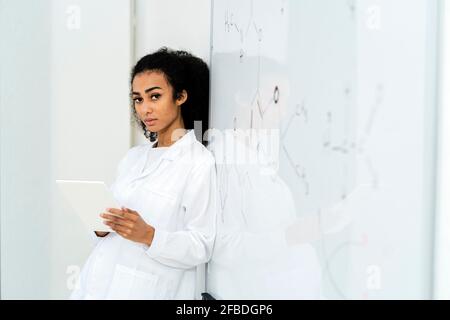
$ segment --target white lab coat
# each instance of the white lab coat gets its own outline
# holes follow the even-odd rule
[[[113,232],[102,238],[95,238],[96,245],[82,269],[77,285],[70,298],[75,299],[196,299],[200,289],[197,285],[197,269],[204,270],[201,266],[209,260],[212,254],[216,231],[217,203],[216,167],[213,155],[196,138],[193,130],[189,130],[186,134],[167,149],[159,159],[145,168],[146,156],[153,144],[145,144],[131,148],[119,164],[116,179],[111,188],[114,195],[119,204],[137,211],[147,223],[155,228],[154,240],[150,246],[128,240]]]

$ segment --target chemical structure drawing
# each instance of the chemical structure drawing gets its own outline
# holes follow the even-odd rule
[[[333,154],[344,156],[347,158],[342,158],[342,176],[341,199],[345,199],[347,195],[347,188],[348,190],[347,182],[349,178],[349,162],[352,159],[348,157],[356,154],[357,144],[353,141],[350,130],[349,132],[349,118],[347,115],[352,110],[348,109],[351,104],[352,89],[350,85],[345,85],[343,92],[345,99],[344,109],[340,111],[344,113],[343,123],[344,127],[344,136],[340,137],[340,142],[335,143],[332,138],[333,134],[333,115],[332,111],[328,110],[325,115],[326,119],[325,131],[323,135],[322,146],[331,153],[330,156]]]
[[[260,2],[254,1],[244,1],[245,10],[222,9],[217,22],[219,32],[224,33],[227,52],[232,52],[232,64],[238,69],[248,68],[252,71],[247,73],[249,81],[241,92],[236,93],[239,111],[227,118],[227,125],[231,124],[235,135],[241,129],[260,129],[269,124],[269,120],[288,104],[290,109],[280,128],[279,152],[286,172],[281,172],[290,178],[273,175],[274,183],[278,178],[281,183],[289,182],[299,198],[307,197],[308,206],[300,207],[300,211],[317,202],[318,207],[323,206],[319,187],[320,178],[315,167],[308,162],[317,159],[304,153],[319,150],[317,162],[333,163],[333,173],[336,178],[332,185],[334,196],[338,195],[341,200],[347,199],[349,189],[348,182],[353,170],[351,159],[352,155],[360,155],[375,187],[379,184],[377,171],[368,151],[367,143],[372,133],[375,119],[382,101],[382,87],[377,89],[375,101],[365,125],[362,136],[359,140],[351,135],[350,126],[355,124],[352,121],[354,101],[354,90],[348,78],[337,95],[326,99],[309,97],[292,103],[288,98],[292,83],[296,82],[289,79],[289,86],[285,84],[284,79],[273,81],[271,65],[265,63],[267,54],[266,45],[276,45],[272,31],[278,31],[266,28],[263,12],[265,8],[259,8]],[[220,206],[223,221],[237,219],[247,226],[252,223],[252,190],[257,190],[260,181],[255,172],[225,158],[218,171]],[[342,285],[338,267],[349,262],[346,258],[346,253],[355,248],[364,248],[367,244],[367,236],[362,235],[361,240],[327,241],[323,235],[319,242],[324,253],[324,267],[323,272],[327,274],[330,284],[339,296],[346,299],[349,295]],[[340,16],[355,23],[357,12],[356,0],[343,0],[341,4]],[[278,8],[271,8],[270,14],[286,16],[289,12],[288,1],[281,0]],[[250,137],[251,144],[246,143],[247,147],[254,148],[259,158],[259,154],[265,155],[265,146],[257,137],[256,141]],[[299,133],[308,140],[298,139]],[[250,134],[253,135],[257,130],[250,130]],[[277,50],[273,56],[280,57]]]
[[[285,127],[282,131],[281,138],[281,149],[284,153],[288,161],[288,163],[294,171],[296,175],[303,185],[304,195],[308,196],[310,192],[310,184],[308,180],[306,172],[306,168],[297,163],[293,158],[291,154],[288,150],[285,140],[287,135],[293,124],[295,119],[299,119],[305,126],[308,122],[308,112],[306,106],[305,100],[303,100],[302,103],[296,105],[294,113],[290,117]]]
[[[225,138],[225,143],[215,144],[214,137],[210,140],[214,146],[211,150],[216,160],[220,209],[221,219],[224,223],[226,218],[227,204],[231,201],[231,205],[238,207],[245,226],[248,224],[245,209],[247,194],[252,192],[253,187],[248,168],[243,158],[244,163],[240,163],[240,156],[234,152],[244,152],[244,156],[247,154],[248,150],[236,150],[237,143],[240,138],[236,131],[236,126],[231,135],[232,140],[231,141]],[[216,152],[215,148],[221,148],[220,157],[218,150]],[[237,194],[235,190],[240,190]],[[234,120],[238,119],[234,116]],[[242,145],[242,141],[238,143]],[[247,148],[246,144],[243,145]]]
[[[327,253],[327,249],[324,241],[322,238],[321,245],[325,258],[324,265],[324,269],[323,271],[328,278],[333,289],[338,296],[342,299],[350,299],[344,288],[338,283],[337,279],[333,270],[333,263],[339,256],[341,254],[347,250],[351,250],[353,248],[360,248],[365,249],[368,245],[368,238],[367,234],[362,234],[360,239],[354,240],[347,240],[341,243],[334,248],[331,252]]]
[[[295,111],[291,116],[282,132],[282,140],[285,137],[292,124],[294,119],[297,117],[303,118],[304,124],[308,124],[308,112],[306,108],[305,100],[303,100],[301,104],[297,104],[295,108]]]
[[[240,22],[236,15],[231,11],[227,9],[224,13],[224,27],[226,33],[236,34],[240,46],[239,55],[240,62],[244,62],[246,54],[244,45],[248,45],[248,39],[251,33],[256,36],[257,42],[255,43],[258,53],[257,57],[256,84],[256,88],[251,101],[249,128],[254,129],[256,122],[256,115],[258,115],[260,120],[263,120],[268,110],[278,104],[280,97],[280,89],[278,85],[274,86],[272,96],[265,101],[263,100],[260,87],[261,71],[261,59],[260,50],[263,39],[263,29],[256,20],[254,16],[254,1],[250,1],[250,14],[246,22]],[[304,102],[297,105],[294,115],[289,119],[287,124],[282,132],[281,151],[285,154],[289,164],[293,169],[297,177],[302,181],[304,189],[305,195],[309,195],[309,183],[307,177],[306,168],[295,161],[289,151],[284,141],[287,134],[295,117],[302,117],[306,125],[308,121],[308,114]],[[330,109],[326,115],[327,128],[324,135],[323,147],[328,149],[332,152],[346,155],[356,148],[356,143],[352,142],[345,138],[338,143],[333,143],[331,130],[333,118],[334,117]],[[355,0],[347,0],[346,4],[353,19],[356,12]],[[348,99],[351,94],[351,87],[347,86],[344,90],[344,93]],[[281,15],[285,13],[285,1],[281,1],[280,11]],[[344,176],[348,174],[348,168],[343,168]],[[346,192],[342,191],[342,198],[345,198]],[[236,116],[233,122],[236,131]],[[370,166],[370,158],[366,161]]]
[[[350,142],[348,137],[343,137],[339,143],[333,143],[332,138],[333,114],[329,109],[326,114],[326,127],[325,132],[323,136],[323,147],[328,149],[329,151],[343,154],[344,155],[349,154],[356,149],[356,142]],[[348,105],[351,98],[352,90],[350,86],[346,86],[344,89],[344,95]],[[347,130],[348,128],[348,118],[346,117],[344,118],[346,134],[348,134]]]
[[[269,100],[264,103],[263,103],[260,92],[259,88],[257,88],[257,89],[252,100],[251,105],[252,106],[256,105],[256,108],[258,113],[260,117],[260,119],[264,120],[265,113],[266,113],[268,109],[279,102],[280,95],[280,91],[278,87],[279,86],[275,86],[273,96],[268,99]]]
[[[250,5],[249,17],[243,20],[231,10],[225,10],[224,15],[224,27],[225,33],[229,34],[233,37],[236,36],[235,40],[239,42],[239,62],[244,64],[246,55],[246,46],[252,45],[256,50],[256,62],[257,64],[255,90],[249,105],[249,111],[250,115],[248,128],[252,129],[257,129],[259,124],[263,124],[267,115],[267,111],[271,108],[275,107],[280,101],[281,97],[281,88],[275,84],[272,88],[273,91],[269,97],[263,98],[261,90],[261,44],[264,40],[263,35],[263,29],[255,18],[254,11],[255,2],[253,0],[247,3]],[[233,119],[233,127],[235,132],[237,132],[239,120],[237,115]],[[256,151],[258,156],[265,156],[261,150],[260,146],[260,142],[256,142]],[[286,6],[286,0],[281,0],[280,13],[284,15]],[[246,184],[251,186],[251,181],[247,171],[243,176],[246,177]],[[253,140],[253,130],[250,131],[250,140]],[[275,165],[275,163],[268,163],[269,167]],[[305,174],[304,172],[299,175],[304,178]]]
[[[245,211],[246,203],[246,197],[248,192],[251,192],[252,186],[248,171],[239,169],[236,164],[223,162],[219,167],[218,174],[219,188],[219,194],[221,217],[222,222],[224,223],[226,219],[226,207],[230,199],[230,192],[234,190],[239,190],[239,193],[233,192],[233,195],[237,196],[237,203],[233,200],[232,204],[238,207],[244,226],[248,227],[248,222],[247,215]],[[233,187],[233,190],[229,189]]]
[[[257,37],[258,45],[258,53],[261,46],[259,44],[262,40],[263,36],[262,32],[263,32],[262,28],[257,25],[256,21],[254,21],[253,12],[253,6],[254,4],[252,0],[250,3],[251,8],[250,9],[250,16],[245,27],[236,22],[234,13],[227,10],[225,13],[224,21],[225,31],[227,33],[231,33],[235,32],[238,34],[240,43],[239,56],[239,60],[242,64],[246,55],[245,49],[244,48],[246,40],[249,36],[249,32],[254,31]]]
[[[221,154],[222,158],[220,159],[216,148],[220,148],[223,146],[217,146],[215,136],[210,137],[210,146],[214,146],[212,148],[210,147],[209,149],[216,160],[216,166],[218,185],[218,195],[220,207],[220,217],[222,222],[224,222],[224,213],[228,195],[228,178],[227,169],[225,165],[226,158],[224,154]]]
[[[228,177],[226,168],[224,164],[220,164],[220,168],[218,171],[219,189],[219,195],[220,207],[221,219],[223,223],[224,221],[224,214],[228,193]]]
[[[248,44],[248,40],[251,36],[250,32],[254,32],[257,40],[256,46],[257,52],[256,88],[250,103],[252,112],[250,127],[251,129],[255,125],[254,114],[256,111],[262,121],[268,109],[279,103],[280,97],[280,89],[278,85],[274,85],[273,94],[267,101],[263,101],[261,90],[261,43],[263,40],[263,29],[256,21],[254,15],[254,1],[250,1],[250,14],[246,24],[244,22],[241,26],[237,21],[233,12],[226,10],[224,19],[225,33],[234,33],[238,35],[239,41],[239,60],[242,64],[246,55],[245,49],[245,45]],[[284,13],[285,1],[282,0],[281,13]]]
[[[326,148],[330,147],[331,143],[331,133],[332,119],[332,115],[331,111],[328,111],[326,115],[326,121],[327,127],[324,136],[323,143],[323,147]]]
[[[384,92],[384,88],[382,84],[378,83],[375,88],[374,103],[372,104],[369,116],[365,124],[364,128],[364,132],[360,141],[359,145],[359,149],[364,152],[364,147],[372,132],[375,119],[378,112],[383,101]]]
[[[379,185],[379,180],[378,173],[375,167],[374,167],[372,159],[368,151],[367,144],[373,132],[377,114],[380,109],[384,99],[384,86],[379,82],[375,87],[374,92],[374,100],[370,108],[369,114],[364,123],[362,135],[358,143],[352,143],[351,151],[355,151],[360,156],[361,156],[371,178],[371,185],[373,189],[377,189]],[[360,240],[346,240],[334,247],[332,251],[329,252],[326,243],[327,236],[323,234],[320,241],[321,245],[321,250],[324,256],[324,270],[334,291],[340,298],[345,299],[350,298],[345,289],[339,285],[336,275],[336,271],[333,271],[333,265],[338,263],[336,260],[343,252],[351,250],[354,248],[360,248],[367,249],[368,242],[368,238],[367,234],[362,234]],[[346,200],[347,191],[343,185],[343,190],[341,198],[342,200]],[[343,171],[344,177],[348,177],[348,167],[344,166]],[[367,295],[367,291],[361,295],[365,298]],[[319,212],[319,219],[320,217],[320,210]]]
[[[341,243],[337,244],[331,251],[326,242],[327,242],[327,238],[324,232],[323,219],[323,212],[319,209],[317,213],[319,220],[319,229],[322,236],[320,237],[319,244],[320,250],[323,255],[323,273],[326,275],[333,290],[341,299],[348,299],[350,298],[343,287],[339,283],[336,276],[336,272],[333,268],[334,265],[337,264],[337,260],[346,250],[349,251],[355,248],[367,249],[369,242],[367,233],[362,233],[359,239],[350,239],[341,241]]]
[[[369,174],[371,177],[371,187],[376,190],[379,186],[380,183],[378,170],[374,166],[372,158],[370,154],[367,150],[367,144],[373,132],[374,123],[377,115],[382,105],[384,98],[384,87],[380,82],[375,86],[374,101],[370,108],[370,112],[366,120],[363,132],[361,138],[358,143],[357,148],[358,153],[363,159]]]

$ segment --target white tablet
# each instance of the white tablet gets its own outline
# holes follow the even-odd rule
[[[104,219],[99,216],[101,213],[106,212],[106,208],[120,208],[109,189],[104,182],[100,181],[65,180],[56,180],[58,189],[61,195],[78,216],[89,232],[92,231],[114,232],[111,228],[103,223]]]

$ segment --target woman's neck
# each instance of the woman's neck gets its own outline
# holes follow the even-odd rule
[[[158,140],[156,144],[157,147],[168,147],[174,143],[181,138],[185,134],[187,130],[184,128],[184,124],[182,119],[176,119],[169,127],[162,131],[158,132]]]

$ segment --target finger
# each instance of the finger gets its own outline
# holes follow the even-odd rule
[[[105,220],[104,222],[105,224],[110,226],[113,225],[119,225],[124,226],[131,229],[134,227],[134,222],[130,221],[131,220],[120,219],[117,219],[113,220]]]
[[[111,227],[113,230],[119,233],[125,234],[127,237],[131,232],[132,231],[128,228],[120,225],[113,225],[115,226]]]
[[[105,213],[103,213],[99,215],[101,216],[101,217],[106,220],[112,221],[116,222],[114,221],[126,220],[126,218],[121,216]]]
[[[132,221],[137,221],[137,220],[140,216],[138,212],[130,209],[128,208],[124,208],[124,214],[126,218]]]
[[[124,220],[129,220],[133,222],[134,222],[138,219],[136,219],[136,215],[132,215],[125,212],[121,212],[123,213],[121,215],[105,213],[100,214],[101,217],[107,219],[114,221],[119,220],[117,219]]]
[[[124,207],[124,211],[125,211],[132,214],[137,215],[138,215],[140,214],[136,211],[129,208]]]
[[[106,212],[108,212],[114,214],[118,216],[122,216],[126,213],[123,210],[115,208],[106,208]]]

